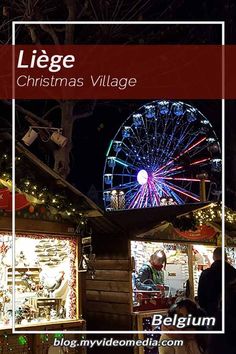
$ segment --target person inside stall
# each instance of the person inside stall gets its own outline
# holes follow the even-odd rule
[[[156,290],[162,286],[164,285],[164,270],[166,267],[167,260],[165,252],[162,250],[156,250],[151,256],[148,264],[144,264],[139,271],[137,276],[136,279],[136,289],[139,290],[149,291]]]

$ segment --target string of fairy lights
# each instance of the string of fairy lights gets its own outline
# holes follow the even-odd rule
[[[24,194],[30,205],[28,210],[28,214],[24,212],[21,216],[26,217],[30,214],[36,213],[37,214],[46,214],[48,211],[48,215],[57,215],[58,220],[58,215],[64,218],[68,218],[76,222],[81,224],[81,226],[86,224],[86,218],[84,217],[82,212],[78,210],[78,206],[74,203],[70,201],[64,190],[55,193],[42,183],[40,183],[39,179],[31,173],[27,174],[26,170],[26,175],[22,177],[16,175],[16,192]],[[11,172],[11,158],[8,154],[4,153],[0,158],[0,188],[8,188],[10,191],[12,187]],[[16,156],[16,166],[21,163],[23,164],[21,156]],[[17,214],[21,214],[20,212]]]
[[[199,224],[200,225],[202,225],[207,223],[216,222],[220,223],[222,218],[222,204],[220,203],[211,203],[208,207],[200,210],[196,211],[193,213],[194,217]],[[234,211],[229,208],[225,207],[225,222],[231,224],[236,224],[236,212]]]

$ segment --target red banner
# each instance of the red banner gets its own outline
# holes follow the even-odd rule
[[[213,227],[205,225],[202,225],[201,227],[200,225],[196,231],[188,230],[190,231],[182,231],[176,228],[174,229],[177,235],[186,239],[194,241],[209,240],[215,237],[217,234],[218,233]]]
[[[69,46],[49,45],[44,46],[28,45],[14,46],[0,46],[0,98],[33,98],[38,99],[42,98],[49,99],[57,98],[72,99],[156,99],[166,98],[199,99],[236,98],[235,80],[236,72],[234,64],[236,60],[236,46],[204,45],[76,45]],[[223,57],[225,53],[225,78],[223,74]],[[12,74],[12,67],[16,68]],[[12,80],[14,84],[12,89]]]
[[[186,45],[88,45],[54,46],[15,46],[15,93],[17,98],[50,98],[105,99],[109,98],[116,99],[129,98],[133,99],[156,98],[191,98],[195,97],[204,98],[220,98],[222,94],[222,46]]]
[[[15,46],[5,45],[0,47],[0,98],[43,99],[148,99],[217,99],[225,98],[230,99],[236,99],[236,90],[235,86],[236,76],[235,64],[236,60],[236,46],[204,45],[75,45],[68,46],[60,45],[47,45],[43,46],[31,45],[19,45]],[[226,66],[223,74],[223,62]]]
[[[7,189],[0,189],[0,209],[3,209],[4,210],[8,208],[9,204],[9,200],[11,199],[11,195],[9,190]]]
[[[12,212],[12,193],[7,189],[0,189],[0,209],[4,210],[7,212]],[[15,198],[15,210],[17,211],[25,208],[26,207],[30,205],[30,203],[27,199],[24,194],[16,193]]]

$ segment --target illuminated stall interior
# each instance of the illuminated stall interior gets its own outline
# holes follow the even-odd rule
[[[221,204],[213,203],[194,211],[175,218],[171,221],[164,221],[146,231],[137,233],[135,238],[130,243],[131,256],[133,261],[132,284],[133,294],[132,298],[134,312],[145,311],[159,309],[166,309],[175,301],[177,297],[184,296],[197,299],[198,283],[202,271],[210,267],[213,262],[213,252],[216,246],[221,244]],[[137,280],[139,272],[144,264],[149,264],[150,257],[156,250],[164,250],[167,260],[166,269],[163,268],[164,278],[164,292],[157,288],[155,291],[144,291],[138,284]],[[228,262],[236,268],[235,227],[235,213],[226,207],[225,214],[225,220],[226,232],[225,237],[227,257]]]
[[[137,234],[136,238],[130,242],[130,248],[133,268],[132,277],[132,295],[133,321],[135,328],[140,331],[148,331],[157,329],[152,324],[153,315],[157,313],[165,315],[171,304],[176,301],[177,297],[187,296],[193,298],[197,301],[197,294],[199,278],[202,271],[210,267],[213,261],[213,252],[216,246],[221,246],[221,241],[222,237],[221,232],[222,223],[221,216],[221,205],[215,203],[178,217],[178,227],[175,219],[171,222],[164,221],[146,231]],[[162,250],[166,253],[167,261],[166,269],[164,271],[164,292],[159,289],[150,293],[137,289],[135,279],[142,265],[148,263],[151,255],[157,250]],[[228,208],[225,208],[225,237],[227,261],[236,269],[236,213]],[[140,334],[138,337],[142,339],[148,338],[150,334]],[[140,349],[139,353],[149,353],[149,351]],[[154,338],[158,340],[159,336],[155,334]],[[193,231],[189,226],[194,225]],[[189,223],[188,228],[184,227]]]
[[[131,241],[131,255],[134,260],[135,268],[133,274],[133,289],[134,309],[139,307],[139,300],[144,296],[144,292],[140,291],[136,288],[135,279],[141,267],[145,264],[149,263],[150,256],[157,250],[163,250],[165,253],[167,258],[167,262],[165,270],[163,270],[164,274],[165,295],[166,301],[162,301],[162,297],[161,292],[152,292],[156,300],[156,308],[166,308],[179,296],[189,296],[187,286],[187,282],[189,279],[188,244],[180,243],[171,243],[140,241]],[[194,295],[197,296],[197,290],[199,277],[202,270],[207,268],[213,263],[212,254],[215,246],[201,245],[193,245],[193,262],[192,266],[193,270],[194,286]]]
[[[17,235],[15,242],[15,318],[16,325],[20,325],[37,324],[78,318],[78,291],[77,293],[78,284],[76,273],[77,251],[77,240],[69,237],[58,237],[50,235]],[[12,291],[13,287],[12,248],[12,237],[8,235],[1,235],[1,243],[5,248],[5,252],[1,254],[1,270],[0,274],[1,284],[1,326],[7,326],[11,325],[12,319]]]

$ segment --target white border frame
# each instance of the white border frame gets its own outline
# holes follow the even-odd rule
[[[43,21],[44,24],[65,24],[88,25],[103,25],[115,24],[134,25],[213,25],[221,25],[222,41],[221,43],[222,47],[222,115],[222,259],[224,259],[225,237],[225,167],[225,52],[224,48],[225,42],[225,21]],[[12,323],[12,333],[15,334],[51,334],[60,332],[70,334],[145,334],[154,333],[187,334],[225,334],[225,265],[222,261],[222,331],[140,331],[59,331],[28,331],[24,332],[15,329],[15,293],[14,289],[15,285],[15,242],[13,241],[12,253],[13,285],[12,308],[13,312]],[[13,98],[12,101],[12,163],[12,234],[15,241],[16,230],[15,225],[15,98]],[[12,21],[12,42],[13,48],[12,71],[12,97],[15,97],[15,55],[14,47],[15,43],[15,25],[38,24],[42,23],[42,21]],[[51,324],[45,324],[46,327]]]

